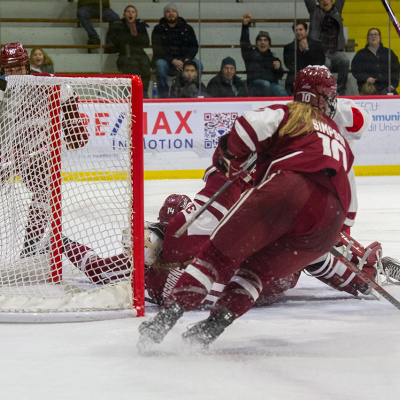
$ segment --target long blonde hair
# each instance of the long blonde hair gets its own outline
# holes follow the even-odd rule
[[[283,128],[279,132],[279,136],[281,137],[285,135],[288,135],[293,137],[301,135],[305,133],[310,133],[314,130],[313,119],[317,119],[322,115],[322,111],[308,104],[295,101],[287,104],[289,111],[289,117],[287,122]]]
[[[33,60],[33,55],[36,50],[42,51],[44,59],[43,60],[43,64],[41,65],[49,65],[54,66],[54,62],[52,60],[42,48],[35,46],[37,47],[33,47],[30,54],[30,61],[31,65],[34,65]]]

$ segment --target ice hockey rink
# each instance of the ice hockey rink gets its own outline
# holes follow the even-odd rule
[[[88,399],[180,400],[245,399],[292,400],[357,399],[392,400],[400,398],[400,311],[385,300],[378,301],[369,296],[355,297],[333,290],[314,279],[303,276],[297,287],[289,291],[272,306],[254,309],[238,320],[205,352],[197,353],[183,346],[180,336],[188,325],[206,318],[207,311],[197,311],[185,314],[163,342],[145,356],[139,355],[136,346],[139,325],[144,318],[91,322],[56,324],[0,324],[0,398],[10,400],[19,399],[39,400]],[[400,177],[358,177],[359,212],[352,235],[365,246],[376,240],[382,242],[384,255],[400,258]],[[202,186],[201,180],[145,181],[145,219],[155,221],[162,202],[171,193],[184,193],[192,197]],[[384,287],[400,300],[400,285]],[[152,317],[159,308],[150,304],[146,308],[146,318]]]

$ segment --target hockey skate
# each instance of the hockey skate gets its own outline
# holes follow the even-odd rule
[[[50,253],[50,241],[48,236],[41,240],[37,238],[30,238],[26,237],[25,240],[23,249],[20,254],[21,258],[29,257],[46,254]],[[65,251],[65,247],[69,244],[77,243],[67,237],[62,234],[62,253],[66,252]]]
[[[400,284],[400,261],[390,257],[383,257],[381,261],[382,263],[383,269],[386,275],[387,279],[387,281],[391,283]],[[398,282],[394,282],[395,279]]]
[[[231,324],[234,320],[234,316],[229,310],[225,309],[214,315],[209,316],[205,321],[201,321],[190,328],[182,334],[182,337],[186,343],[196,346],[202,349],[208,349],[209,345],[213,342],[224,332],[225,328]]]
[[[20,254],[20,258],[32,257],[33,256],[46,254],[50,252],[50,243],[48,238],[41,239],[36,237],[31,237],[27,235],[24,240],[24,244]]]
[[[144,353],[150,349],[152,345],[161,343],[165,336],[172,328],[183,314],[184,310],[179,304],[172,304],[166,308],[163,308],[153,319],[143,322],[139,327],[140,337],[137,346],[140,353]]]
[[[63,235],[62,236],[62,254],[66,253],[65,252],[65,249],[67,245],[76,244],[76,242],[68,238],[67,236]]]
[[[24,243],[23,248],[20,254],[20,257],[23,258],[32,256],[36,254],[36,245],[39,240],[39,238],[32,238],[28,236],[26,236],[24,240]]]

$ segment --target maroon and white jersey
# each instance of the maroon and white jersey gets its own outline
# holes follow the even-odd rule
[[[174,237],[175,232],[202,206],[226,183],[228,179],[224,174],[214,167],[208,167],[203,178],[205,182],[205,187],[196,194],[192,203],[170,220],[165,232],[163,244],[163,263],[178,262],[184,262],[194,257],[211,234],[220,221],[227,213],[240,197],[247,184],[241,180],[237,180],[226,190],[219,197],[187,230],[179,239]]]
[[[287,123],[289,116],[289,108],[285,105],[274,105],[257,111],[244,112],[236,121],[229,135],[228,146],[230,152],[237,157],[245,156],[253,152],[258,153],[255,182],[257,185],[266,181],[268,177],[279,170],[283,171],[288,170],[303,173],[315,173],[321,171],[328,173],[331,178],[332,185],[326,189],[337,195],[347,215],[345,226],[353,226],[357,207],[354,172],[352,168],[354,157],[348,143],[342,135],[334,121],[327,116],[321,113],[317,119],[313,120],[314,129],[310,134],[292,137],[288,135],[280,137],[278,132]]]
[[[163,242],[163,263],[174,263],[178,262],[182,263],[191,259],[198,253],[220,221],[240,197],[247,184],[238,179],[224,192],[217,199],[189,228],[179,239],[174,237],[175,232],[219,189],[226,183],[227,177],[220,171],[214,167],[209,167],[206,171],[203,179],[206,183],[204,188],[197,193],[192,203],[170,220],[165,232],[165,236]],[[183,266],[168,270],[164,269],[158,270],[150,268],[146,276],[146,288],[150,297],[155,300],[161,303],[168,297],[179,278],[183,273],[187,266]],[[213,286],[212,290],[205,300],[205,304],[213,304],[224,287],[221,283],[215,282]]]

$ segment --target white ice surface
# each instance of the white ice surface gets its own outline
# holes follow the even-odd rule
[[[288,291],[283,298],[272,306],[252,310],[229,327],[207,352],[201,354],[190,352],[182,347],[180,335],[189,324],[206,318],[208,312],[202,311],[187,313],[161,344],[145,357],[139,355],[137,351],[138,327],[144,318],[81,323],[51,324],[0,324],[0,399],[59,400],[67,399],[202,400],[264,399],[269,400],[356,400],[360,399],[389,400],[400,399],[400,311],[384,300],[378,301],[370,297],[356,299],[331,289],[311,278],[303,277],[296,288]],[[352,235],[365,246],[376,240],[382,242],[384,254],[400,258],[400,177],[357,178],[360,209]],[[172,192],[193,195],[202,185],[201,181],[181,181],[145,181],[145,218],[154,221],[163,200]],[[385,286],[391,293],[400,299],[400,286]],[[146,309],[148,319],[157,311],[157,307],[149,305]]]

